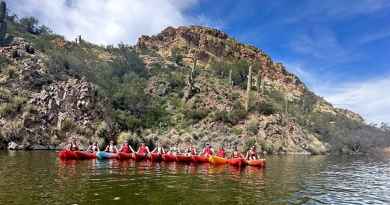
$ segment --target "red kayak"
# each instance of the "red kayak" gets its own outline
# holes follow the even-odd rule
[[[120,152],[118,154],[118,159],[121,160],[127,160],[132,159],[134,155],[132,154],[134,153],[130,153]]]
[[[208,158],[209,157],[205,156],[201,155],[203,156],[195,155],[193,156],[192,157],[192,161],[196,163],[204,163],[208,162]]]
[[[240,158],[234,158],[232,159],[228,159],[228,163],[233,166],[241,167],[246,165],[246,161],[244,159]]]
[[[77,158],[76,154],[75,153],[75,152],[67,150],[63,150],[58,153],[58,157],[63,160],[76,160]]]
[[[162,159],[162,155],[158,153],[151,153],[150,158],[150,160],[156,162],[157,161],[161,161]]]
[[[179,162],[190,163],[192,161],[192,157],[190,156],[181,155],[177,155],[176,157],[176,161]]]
[[[146,154],[143,154],[135,153],[134,158],[135,161],[141,161],[145,159],[146,159]]]
[[[250,166],[261,167],[265,167],[265,159],[261,159],[257,160],[247,160],[246,163],[247,164]]]
[[[81,160],[97,159],[96,158],[96,153],[94,152],[78,151],[74,151],[74,153],[76,157],[76,159]]]
[[[171,162],[175,161],[176,157],[174,155],[170,154],[163,154],[162,156],[162,160],[166,162]]]

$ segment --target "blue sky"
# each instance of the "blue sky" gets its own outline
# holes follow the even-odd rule
[[[245,0],[241,1],[233,0],[218,1],[208,0],[62,0],[55,1],[47,0],[36,1],[32,0],[14,0],[8,2],[12,11],[21,16],[36,16],[43,23],[47,25],[55,31],[71,39],[80,33],[88,40],[101,44],[108,44],[122,42],[135,43],[137,38],[142,34],[155,34],[168,25],[175,26],[181,25],[200,24],[219,28],[238,40],[242,42],[251,44],[262,49],[275,60],[284,63],[288,70],[296,74],[314,91],[339,107],[348,108],[361,114],[370,122],[376,122],[381,121],[390,122],[390,92],[386,90],[390,87],[390,0],[326,0],[322,1],[308,0]]]

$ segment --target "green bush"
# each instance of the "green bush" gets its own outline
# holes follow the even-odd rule
[[[198,108],[188,108],[184,110],[184,114],[187,119],[191,120],[195,123],[196,123],[208,116],[208,115],[210,112],[210,110],[208,109],[202,108],[196,109]]]
[[[271,115],[280,112],[274,105],[268,102],[258,102],[253,106],[253,110],[254,110],[259,113],[265,115]]]

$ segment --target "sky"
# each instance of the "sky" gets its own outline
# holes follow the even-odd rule
[[[275,60],[284,64],[289,71],[295,74],[313,91],[338,107],[346,108],[359,113],[369,122],[390,122],[390,0],[325,0],[321,1],[309,0],[226,0],[222,1],[208,0],[47,0],[6,0],[11,11],[21,17],[34,15],[43,24],[69,39],[73,39],[78,35],[92,42],[103,45],[116,44],[121,42],[134,44],[139,36],[156,34],[168,26],[191,25],[203,25],[221,29],[237,40],[253,45],[263,50]]]

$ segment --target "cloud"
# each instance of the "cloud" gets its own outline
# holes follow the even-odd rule
[[[303,81],[317,94],[323,97],[337,107],[344,108],[359,113],[369,122],[386,122],[390,123],[390,96],[388,93],[388,88],[390,88],[390,75],[387,75],[363,81],[357,81],[343,82],[337,81],[333,75],[329,73],[327,74],[311,72],[303,63],[290,62],[285,63],[287,69],[298,76]]]
[[[290,48],[294,51],[301,54],[314,58],[318,60],[327,60],[332,59],[334,63],[335,61],[340,62],[348,61],[352,57],[348,51],[339,41],[333,31],[324,27],[317,27],[311,29],[308,31],[297,34],[297,36],[290,44]]]
[[[346,108],[359,113],[369,121],[367,122],[390,122],[390,96],[388,93],[388,89],[386,89],[390,87],[390,76],[385,76],[385,77],[367,80],[363,82],[351,82],[332,87],[325,93],[323,93],[326,99],[340,107]]]
[[[7,3],[11,11],[20,16],[33,16],[39,19],[40,22],[68,39],[73,39],[78,35],[82,35],[83,38],[95,43],[102,44],[115,44],[121,42],[126,42],[135,43],[138,37],[145,34],[149,35],[158,33],[167,26],[189,25],[193,23],[193,18],[186,15],[186,11],[193,6],[198,3],[197,0],[38,0],[8,0]]]

